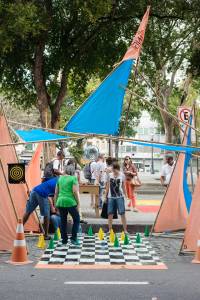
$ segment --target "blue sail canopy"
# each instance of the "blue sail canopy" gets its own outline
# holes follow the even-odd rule
[[[200,152],[200,148],[192,147],[191,148],[183,146],[183,145],[178,146],[176,145],[170,145],[157,143],[134,141],[133,140],[132,144],[140,146],[144,146],[156,148],[164,150],[172,151],[177,152],[185,152],[187,153]],[[188,146],[190,145],[189,143]]]
[[[85,102],[74,115],[67,124],[64,129],[65,131],[79,133],[107,134],[110,135],[118,135],[119,123],[121,116],[122,109],[124,96],[132,66],[136,61],[132,59],[124,61],[111,72],[108,76],[100,85],[89,97]]]
[[[54,141],[61,140],[69,138],[69,137],[56,134],[48,132],[43,130],[37,129],[34,129],[30,130],[16,130],[16,134],[23,140],[26,142],[39,143],[37,142],[44,141]]]

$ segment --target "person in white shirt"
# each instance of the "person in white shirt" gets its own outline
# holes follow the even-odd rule
[[[58,150],[57,157],[57,158],[53,160],[53,169],[55,176],[63,175],[64,173],[65,156],[64,152],[60,150],[59,152]]]
[[[90,164],[90,168],[91,174],[90,184],[95,184],[96,178],[96,168],[97,162],[96,161],[92,161]]]
[[[162,167],[160,180],[162,185],[166,187],[168,186],[170,181],[171,177],[174,167],[175,163],[174,159],[172,155],[167,155],[166,158],[166,164]]]

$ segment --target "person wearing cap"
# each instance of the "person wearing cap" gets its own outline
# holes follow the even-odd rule
[[[60,150],[59,152],[58,150],[57,157],[57,158],[53,160],[53,169],[55,176],[63,175],[64,170],[64,166],[65,156],[64,152]]]
[[[166,162],[163,166],[161,171],[161,175],[160,180],[162,185],[166,187],[169,185],[172,173],[174,168],[175,162],[172,154],[168,154],[167,156],[166,154]]]

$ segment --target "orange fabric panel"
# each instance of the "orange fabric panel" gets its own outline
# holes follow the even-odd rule
[[[144,40],[145,32],[148,21],[150,9],[150,7],[148,7],[146,12],[144,15],[137,32],[135,35],[131,44],[124,56],[122,61],[130,59],[138,59],[141,50],[142,44]]]
[[[12,250],[13,246],[13,241],[15,238],[16,233],[17,219],[15,215],[8,189],[3,173],[2,167],[0,162],[0,250]]]
[[[41,178],[40,161],[41,153],[43,149],[43,144],[41,143],[39,143],[28,166],[26,173],[26,179],[29,189],[32,190],[33,188],[41,183]]]
[[[178,158],[172,175],[171,180],[165,195],[163,199],[162,205],[158,214],[158,216],[154,226],[154,232],[173,231],[183,229],[185,229],[188,215],[183,192],[183,174],[185,155],[181,153]]]
[[[18,218],[22,218],[23,215],[25,210],[27,199],[28,199],[27,190],[26,184],[9,184],[8,181],[8,168],[7,164],[10,163],[17,163],[18,161],[14,146],[2,146],[4,147],[0,147],[0,158],[2,162],[3,168],[9,188],[14,205],[17,212]],[[12,143],[12,140],[10,134],[5,117],[2,113],[0,116],[0,140],[2,144]],[[25,227],[25,230],[30,231],[38,231],[38,222],[34,214],[32,214],[29,219]],[[4,212],[4,213],[6,217],[6,212]]]
[[[200,238],[200,219],[199,215],[200,209],[200,176],[199,176],[197,181],[193,195],[192,202],[190,210],[189,217],[187,223],[185,234],[184,238],[183,249],[191,251],[196,251],[197,249],[197,242]]]

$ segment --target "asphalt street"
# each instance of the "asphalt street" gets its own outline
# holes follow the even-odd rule
[[[178,256],[178,252],[180,247],[181,239],[174,239],[154,237],[152,242],[156,250],[167,266],[168,270],[70,270],[38,270],[33,267],[43,252],[35,247],[36,239],[28,239],[28,243],[30,251],[29,258],[35,262],[33,264],[24,266],[14,266],[4,263],[10,257],[6,254],[0,254],[0,299],[18,300],[43,299],[75,299],[79,300],[84,299],[98,300],[114,299],[173,300],[191,300],[200,300],[200,287],[199,283],[200,273],[200,265],[191,264],[192,256]]]
[[[198,265],[193,265],[189,263],[183,264],[175,264],[169,263],[168,270],[158,271],[152,271],[112,270],[100,270],[96,271],[78,270],[37,270],[32,268],[32,266],[19,267],[7,266],[1,266],[0,293],[0,299],[18,300],[39,299],[89,299],[93,300],[108,299],[140,299],[147,300],[151,299],[172,300],[176,299],[179,300],[187,299],[200,300],[200,291],[199,280],[200,270]],[[65,283],[70,281],[76,282],[79,281],[86,281],[90,282],[97,281],[110,281],[121,282],[137,281],[138,285],[132,284],[128,285],[122,284],[101,285],[93,284],[80,284],[74,285]],[[144,281],[150,284],[144,285],[139,283]]]

